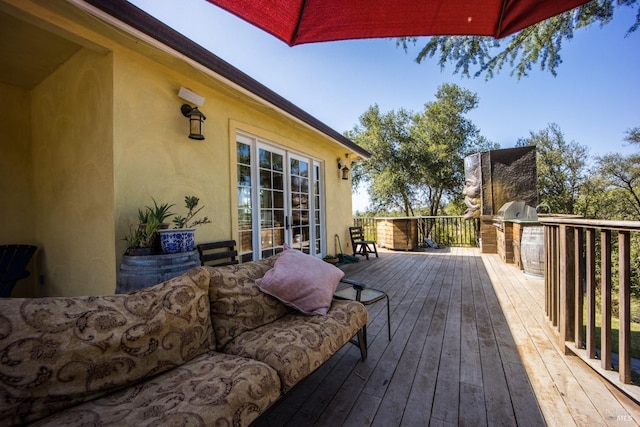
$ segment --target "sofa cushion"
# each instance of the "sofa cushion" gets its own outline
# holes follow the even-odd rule
[[[287,314],[291,310],[275,298],[260,291],[255,280],[260,278],[273,267],[279,256],[275,256],[262,260],[235,265],[216,267],[208,267],[211,277],[210,282],[209,297],[211,305],[211,319],[213,328],[215,332],[218,349],[242,333],[269,323]]]
[[[333,265],[299,251],[291,249],[286,249],[275,263],[274,268],[266,272],[264,276],[256,281],[261,291],[273,296],[288,305],[305,314],[311,314],[326,315],[329,308],[336,288],[340,280],[344,276],[344,272]]]
[[[34,299],[0,299],[0,418],[11,424],[29,421],[97,397],[113,390],[173,368],[207,351],[214,346],[209,314],[208,288],[209,276],[207,269],[196,268],[181,276],[158,285],[127,294],[81,297],[57,297]]]
[[[360,302],[335,300],[326,316],[309,316],[293,312],[271,323],[241,334],[223,348],[224,352],[265,362],[278,372],[282,385],[283,393],[288,391],[298,382],[317,368],[353,337],[368,322],[368,312]]]
[[[137,426],[145,425],[168,426],[247,426],[280,397],[280,383],[277,373],[265,363],[209,351],[185,364],[145,381],[38,421],[35,426],[73,426],[86,425]]]

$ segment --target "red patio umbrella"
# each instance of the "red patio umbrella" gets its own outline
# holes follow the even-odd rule
[[[292,46],[305,43],[363,38],[447,35],[478,35],[502,38],[538,22],[586,3],[591,0],[207,0],[213,3],[271,34]]]

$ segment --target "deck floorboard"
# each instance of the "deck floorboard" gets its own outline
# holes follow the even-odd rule
[[[387,292],[390,297],[392,340],[388,341],[386,304],[382,302],[369,306],[370,320],[367,330],[369,341],[369,355],[365,362],[361,361],[357,347],[348,345],[293,389],[257,420],[254,426],[382,426],[536,426],[540,425],[561,426],[637,426],[640,419],[639,406],[615,390],[577,357],[561,354],[555,346],[544,315],[544,282],[540,279],[527,276],[512,265],[503,263],[497,255],[481,254],[478,249],[447,248],[413,252],[396,252],[380,250],[380,257],[341,266],[346,276]]]

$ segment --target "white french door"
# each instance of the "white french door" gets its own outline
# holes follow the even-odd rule
[[[321,162],[302,154],[290,151],[245,135],[237,135],[238,199],[238,245],[241,261],[249,261],[267,257],[282,251],[285,244],[293,248],[315,256],[320,256],[325,249],[324,228],[324,212],[322,196],[323,186]]]

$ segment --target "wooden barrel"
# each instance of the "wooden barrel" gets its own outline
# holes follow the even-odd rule
[[[525,226],[523,230],[520,246],[520,254],[524,273],[539,277],[544,277],[544,231],[542,226]]]
[[[124,293],[154,285],[178,276],[182,274],[190,269],[201,265],[198,250],[193,251],[169,254],[141,256],[123,256],[117,284],[116,293]]]

